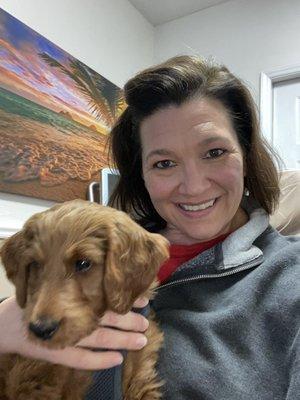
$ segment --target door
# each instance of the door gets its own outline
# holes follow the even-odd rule
[[[300,169],[300,78],[295,79],[285,80],[273,84],[273,131],[272,144],[283,160],[285,169]]]

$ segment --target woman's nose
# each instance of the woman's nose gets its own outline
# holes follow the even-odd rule
[[[195,167],[189,167],[185,168],[182,172],[180,186],[179,184],[179,189],[180,193],[191,196],[198,195],[210,188],[211,182],[208,174],[205,168]]]

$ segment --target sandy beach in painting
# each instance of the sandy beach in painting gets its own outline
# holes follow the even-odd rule
[[[88,185],[92,180],[99,180],[99,170],[107,165],[106,135],[97,131],[95,126],[87,127],[73,120],[71,115],[64,113],[57,113],[4,89],[0,88],[0,191],[36,197],[57,201],[64,201],[76,198],[81,198],[85,199]]]

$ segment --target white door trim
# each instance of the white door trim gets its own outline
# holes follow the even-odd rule
[[[262,132],[264,136],[268,141],[272,145],[273,141],[273,87],[275,83],[291,79],[300,78],[300,65],[296,65],[294,66],[286,67],[268,72],[261,72],[260,77],[260,120]]]

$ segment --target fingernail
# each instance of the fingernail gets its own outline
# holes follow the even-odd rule
[[[137,340],[136,342],[139,348],[143,348],[147,343],[147,339],[146,336],[140,336]]]
[[[119,365],[123,363],[123,355],[122,357],[121,353],[119,357],[117,357],[116,364],[117,365]]]
[[[148,303],[149,301],[150,300],[145,297],[142,297],[138,299],[136,303],[137,303],[139,307],[145,307]]]
[[[143,331],[147,330],[149,327],[149,320],[145,318],[144,317],[143,324],[144,325],[143,329],[144,327]]]

